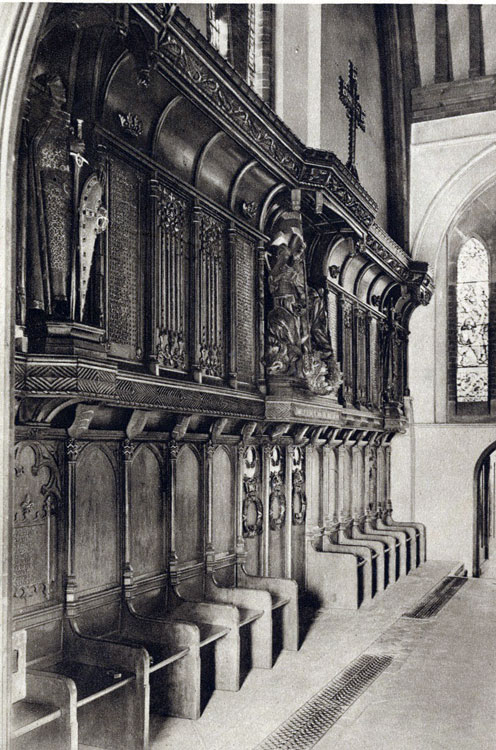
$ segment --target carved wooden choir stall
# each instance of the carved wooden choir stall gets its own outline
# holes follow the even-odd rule
[[[425,265],[413,263],[374,220],[377,207],[353,173],[331,153],[306,148],[179,12],[164,5],[54,5],[45,23],[26,97],[19,150],[16,339],[16,404],[15,495],[12,527],[14,630],[13,746],[76,749],[78,742],[105,748],[147,748],[149,711],[193,719],[199,717],[213,689],[238,691],[250,667],[270,669],[280,648],[298,650],[298,597],[310,593],[320,606],[359,607],[425,560],[425,531],[421,525],[393,520],[389,481],[391,443],[404,424],[408,319],[416,304],[428,302],[432,286]]]

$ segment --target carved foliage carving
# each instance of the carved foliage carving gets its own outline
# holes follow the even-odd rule
[[[292,519],[293,525],[301,525],[305,522],[307,502],[305,490],[305,478],[304,451],[296,445],[293,449],[292,470]]]
[[[260,464],[257,450],[254,446],[250,446],[245,449],[244,454],[243,492],[242,515],[243,538],[252,538],[262,534],[263,528],[263,504],[260,498]]]
[[[269,484],[270,488],[269,501],[269,520],[270,528],[274,531],[280,529],[285,520],[286,506],[284,488],[282,450],[277,446],[273,446],[270,452],[270,477]]]
[[[196,304],[200,304],[200,336],[198,356],[199,367],[204,374],[220,377],[225,375],[225,323],[224,319],[225,267],[225,248],[224,227],[222,223],[211,215],[203,213],[200,216],[199,248],[200,280],[199,299]]]
[[[31,441],[18,443],[15,450],[15,494],[13,518],[13,596],[17,607],[22,607],[40,604],[55,598],[58,575],[56,554],[58,537],[57,519],[60,512],[61,492],[61,482],[55,447],[48,444]]]
[[[157,253],[159,260],[159,283],[158,302],[159,308],[158,325],[159,329],[156,346],[157,361],[161,366],[185,371],[187,364],[186,332],[187,328],[187,287],[188,269],[187,246],[187,203],[170,191],[166,186],[159,184],[155,186],[156,208],[155,224],[157,228]]]

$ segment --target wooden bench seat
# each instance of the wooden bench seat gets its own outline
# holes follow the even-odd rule
[[[202,648],[210,644],[214,644],[214,677],[215,689],[231,691],[238,691],[241,683],[240,666],[241,653],[239,629],[244,625],[243,617],[238,608],[230,604],[194,600],[181,595],[178,587],[173,587],[170,592],[163,591],[156,597],[153,605],[147,604],[147,616],[163,622],[168,621],[190,623],[199,630],[199,661],[202,656]],[[135,613],[140,607],[139,596],[131,605]],[[198,697],[198,717],[200,713],[200,691]],[[262,614],[257,611],[251,621]]]
[[[13,703],[11,712],[12,744],[14,750],[62,750],[76,750],[78,742],[76,712],[76,688],[72,681],[60,676],[29,670],[25,674],[26,689],[24,698]]]

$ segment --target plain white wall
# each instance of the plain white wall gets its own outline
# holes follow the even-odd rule
[[[474,469],[479,456],[496,438],[496,424],[447,424],[446,297],[447,236],[451,225],[463,207],[485,186],[496,180],[496,111],[413,124],[412,128],[410,225],[412,254],[415,259],[428,262],[437,287],[431,303],[414,311],[410,324],[409,381],[413,410],[413,424],[408,437],[395,438],[392,447],[392,495],[394,514],[401,521],[400,515],[426,523],[429,559],[461,560],[471,574],[473,565],[474,505]]]

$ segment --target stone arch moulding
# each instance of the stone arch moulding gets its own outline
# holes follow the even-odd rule
[[[2,356],[0,365],[0,387],[2,395],[0,411],[0,428],[3,439],[0,454],[0,494],[1,498],[0,531],[0,645],[1,662],[0,675],[0,746],[8,749],[10,703],[11,625],[9,588],[11,579],[9,554],[8,531],[10,520],[10,498],[13,466],[8,436],[12,432],[13,420],[12,394],[13,389],[11,361],[12,351],[12,291],[15,287],[12,276],[15,241],[15,176],[16,166],[14,157],[19,134],[23,93],[27,85],[31,61],[35,50],[39,32],[48,6],[44,3],[8,3],[0,5],[0,21],[2,29],[2,37],[0,45],[0,229],[4,240],[0,258],[2,302],[0,306],[0,333],[2,344]]]
[[[483,463],[496,449],[496,441],[492,441],[482,452],[476,462],[473,475],[473,522],[472,526],[473,544],[473,561],[472,576],[477,577],[479,565],[478,550],[478,481],[479,473]]]
[[[428,262],[431,273],[436,283],[436,272],[437,260],[445,238],[451,226],[467,203],[472,200],[492,182],[496,179],[496,144],[491,144],[485,148],[453,174],[445,183],[431,202],[418,229],[412,248],[412,258],[417,261]]]

